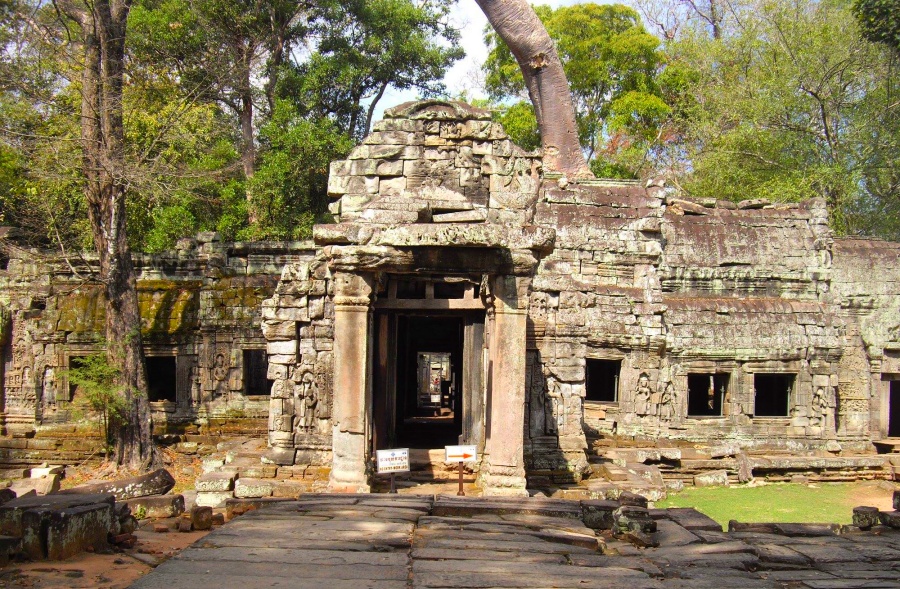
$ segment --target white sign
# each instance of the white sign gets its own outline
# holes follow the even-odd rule
[[[398,449],[376,450],[377,468],[377,472],[381,473],[406,472],[410,471],[409,462],[409,448]]]
[[[445,446],[446,455],[445,462],[477,462],[477,449],[475,445],[460,445],[458,446]]]

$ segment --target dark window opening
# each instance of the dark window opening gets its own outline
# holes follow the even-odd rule
[[[467,291],[471,285],[467,282],[434,282],[434,299],[464,299]]]
[[[244,391],[246,395],[268,395],[273,381],[267,379],[268,362],[266,351],[259,349],[243,350],[243,373]]]
[[[789,404],[795,381],[796,374],[763,374],[759,373],[754,375],[755,400],[754,405],[754,415],[760,417],[789,417]]]
[[[900,381],[894,380],[890,382],[889,398],[888,417],[888,437],[900,437]]]
[[[688,374],[688,416],[721,416],[725,396],[728,392],[729,374],[725,373],[708,374]]]
[[[165,356],[161,357],[148,357],[145,359],[147,371],[148,395],[149,402],[159,402],[161,401],[176,402],[176,357],[172,356]]]
[[[30,310],[46,310],[46,299],[32,299],[30,306]]]
[[[397,280],[396,299],[426,299],[426,293],[425,282],[418,280]]]
[[[618,401],[618,387],[621,365],[621,361],[613,360],[586,359],[586,400],[614,403]]]
[[[69,358],[68,369],[71,370],[81,368],[85,365],[85,356],[70,356]],[[75,395],[78,389],[78,385],[74,384],[71,378],[68,378],[68,399],[71,401],[75,399]]]

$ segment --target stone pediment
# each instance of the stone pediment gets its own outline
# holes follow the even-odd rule
[[[390,226],[413,223],[491,223],[515,227],[527,226],[533,217],[542,179],[541,156],[539,152],[526,152],[512,143],[500,124],[492,121],[489,112],[457,101],[427,100],[403,104],[387,111],[384,119],[373,126],[373,131],[344,160],[331,163],[328,193],[335,201],[329,209],[343,222]]]

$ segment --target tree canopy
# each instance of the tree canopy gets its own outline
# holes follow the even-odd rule
[[[661,126],[670,110],[663,98],[657,78],[663,63],[660,41],[645,30],[636,10],[623,5],[578,4],[552,9],[547,6],[536,6],[536,12],[554,40],[566,74],[574,101],[580,141],[595,175],[634,178],[648,167],[647,153],[658,144]],[[487,30],[485,39],[490,51],[484,66],[487,91],[492,99],[510,105],[502,109],[501,121],[508,127],[512,137],[526,146],[536,146],[536,125],[530,124],[523,77],[510,51],[493,30]]]

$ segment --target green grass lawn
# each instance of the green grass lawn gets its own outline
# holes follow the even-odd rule
[[[752,487],[745,486],[723,487],[688,488],[678,494],[670,494],[666,500],[657,503],[656,507],[693,507],[721,523],[727,528],[728,521],[732,519],[742,522],[761,522],[852,523],[852,507],[865,504],[866,487],[861,487],[861,483],[833,483],[809,485],[783,483]]]

